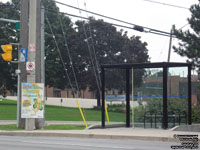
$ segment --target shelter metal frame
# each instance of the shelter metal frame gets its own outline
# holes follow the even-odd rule
[[[135,69],[154,68],[163,68],[163,118],[162,127],[165,129],[169,128],[168,127],[168,118],[167,99],[168,99],[167,94],[167,88],[168,72],[168,68],[171,67],[187,67],[188,69],[188,77],[187,75],[188,83],[188,106],[187,111],[188,115],[188,124],[190,125],[192,124],[191,103],[191,76],[192,64],[190,63],[186,63],[166,62],[159,62],[157,63],[141,63],[135,64],[137,63],[131,64],[128,63],[124,64],[107,64],[101,65],[101,76],[102,90],[101,88],[102,96],[102,109],[101,107],[102,113],[102,120],[101,124],[102,128],[105,128],[105,82],[105,69],[125,69],[126,71],[126,127],[130,127],[130,81],[130,69]]]

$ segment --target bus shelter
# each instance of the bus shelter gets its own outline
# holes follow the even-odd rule
[[[126,74],[125,78],[126,84],[125,94],[126,100],[126,127],[130,127],[130,70],[133,69],[155,68],[162,68],[163,70],[163,78],[162,93],[163,91],[162,100],[163,105],[162,110],[162,128],[167,130],[168,126],[168,109],[167,105],[168,101],[168,83],[167,85],[168,79],[168,69],[172,67],[186,67],[188,72],[187,77],[187,94],[188,92],[187,99],[187,122],[190,126],[192,124],[191,107],[191,74],[192,64],[190,63],[182,63],[164,62],[160,62],[156,63],[141,63],[127,64],[129,63],[123,64],[105,64],[101,66],[101,72],[102,94],[102,106],[101,110],[102,112],[101,114],[102,118],[101,125],[103,129],[105,126],[105,78],[105,72],[110,69],[117,69],[124,70]]]

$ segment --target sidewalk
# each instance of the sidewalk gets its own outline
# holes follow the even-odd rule
[[[135,140],[155,141],[170,142],[179,142],[180,144],[180,140],[178,138],[174,138],[178,135],[197,135],[200,142],[200,132],[193,132],[177,131],[173,131],[169,129],[167,130],[160,129],[156,129],[132,128],[121,127],[119,128],[113,128],[95,129],[75,130],[44,130],[24,131],[1,131],[0,129],[0,135],[17,136],[39,136],[60,137],[69,137],[90,138],[97,138],[114,139]],[[9,121],[6,123],[10,124],[14,122],[17,123],[14,121]],[[48,122],[46,123],[53,124],[51,123],[53,122]],[[69,122],[65,122],[65,123],[69,123]],[[54,124],[57,122],[52,123]],[[71,122],[72,123],[74,124],[74,122]],[[0,124],[2,123],[1,121]]]

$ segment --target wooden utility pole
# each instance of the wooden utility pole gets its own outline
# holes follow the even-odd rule
[[[35,64],[36,68],[35,68],[36,73],[35,80],[36,83],[42,83],[46,82],[44,80],[44,9],[40,9],[42,8],[41,0],[35,0],[37,1],[36,8],[36,19],[37,17],[36,24],[36,53]],[[40,129],[42,128],[44,124],[43,123],[43,119],[39,118],[35,119],[35,127],[36,129]],[[43,99],[44,101],[44,96]]]
[[[21,0],[21,4],[20,11],[21,9],[20,20],[20,27],[21,25],[20,34],[20,47],[23,48],[28,49],[28,22],[29,14],[28,16],[29,12],[29,0]],[[20,87],[19,89],[21,89],[21,82],[27,82],[26,65],[25,61],[24,63],[20,62],[22,63],[19,63],[19,69],[21,70],[20,81],[21,81],[20,83]],[[19,102],[19,106],[20,106],[18,110],[19,118],[18,127],[21,128],[25,128],[25,119],[21,118],[21,101],[22,97],[21,94],[21,90],[20,90],[19,97],[20,101]]]
[[[28,54],[28,62],[32,63],[33,66],[31,70],[27,70],[27,82],[30,83],[41,83],[41,0],[31,0],[29,3],[29,27]],[[30,130],[43,128],[42,127],[42,119],[38,119],[26,118],[25,127],[26,130]]]

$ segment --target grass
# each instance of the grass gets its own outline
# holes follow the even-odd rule
[[[46,126],[45,125],[44,130],[81,130],[86,128],[82,125],[48,125],[50,126]],[[0,125],[0,130],[14,131],[15,130],[25,130],[23,129],[17,128],[16,124],[12,124],[10,125]]]
[[[10,131],[15,130],[22,130],[24,129],[17,128],[16,124],[12,124],[8,125],[0,125],[0,130],[6,130]]]
[[[3,99],[3,101],[0,101],[0,120],[16,120],[17,104],[17,102],[15,101],[10,100],[6,99]]]
[[[45,119],[48,121],[82,121],[82,119],[78,108],[74,108],[58,106],[46,105],[45,110]],[[0,120],[16,120],[17,104],[17,102],[15,101],[10,100],[6,99],[3,99],[3,101],[0,101]],[[95,109],[82,109],[85,117],[86,121],[101,121],[101,110]],[[109,112],[109,117],[110,121],[121,122],[125,122],[125,118],[126,119],[125,113],[115,112]]]
[[[48,125],[50,126],[45,126],[44,129],[47,130],[80,130],[85,129],[85,126],[81,125]]]

